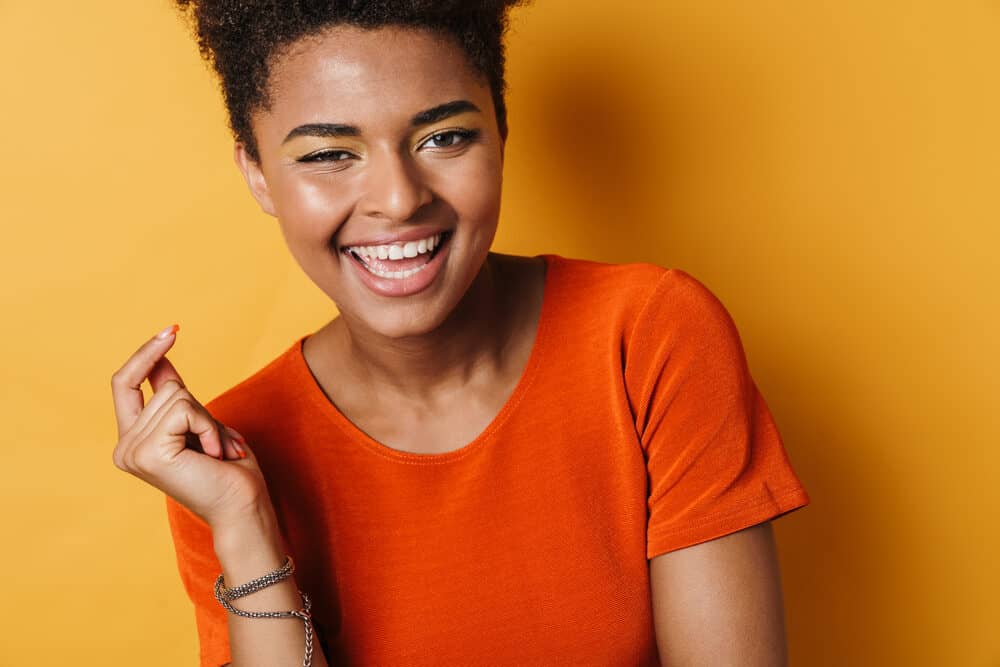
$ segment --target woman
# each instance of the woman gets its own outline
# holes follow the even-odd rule
[[[165,492],[182,579],[195,605],[203,665],[369,664],[374,665],[778,665],[785,660],[780,582],[769,520],[808,503],[763,400],[749,375],[739,337],[725,309],[705,287],[684,272],[647,265],[606,265],[551,256],[515,257],[489,253],[498,220],[506,124],[502,38],[510,2],[269,2],[177,0],[193,14],[202,49],[220,75],[236,140],[235,159],[259,205],[278,220],[295,260],[337,306],[340,316],[204,407],[190,394],[165,355],[177,338],[172,326],[141,347],[112,378],[120,434],[115,463]],[[147,378],[155,393],[145,406],[139,385]],[[253,612],[282,612],[280,618],[252,618]]]

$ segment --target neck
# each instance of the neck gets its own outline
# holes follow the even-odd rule
[[[369,332],[359,333],[345,320],[336,329],[336,346],[344,353],[342,357],[351,367],[351,375],[362,378],[368,386],[410,397],[426,397],[432,401],[435,394],[451,392],[470,383],[474,378],[499,372],[504,347],[510,336],[510,323],[513,318],[505,317],[509,302],[502,296],[495,266],[491,255],[456,308],[440,326],[425,334],[403,338],[390,338]]]

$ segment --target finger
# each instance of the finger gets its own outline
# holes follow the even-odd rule
[[[244,436],[231,427],[226,426],[224,430],[227,436],[226,440],[227,454],[227,459],[235,459],[233,458],[243,459],[247,457],[247,452],[248,448]]]
[[[186,386],[176,369],[166,356],[163,356],[154,364],[148,376],[148,380],[154,393],[160,391],[166,382],[173,380],[181,387]]]
[[[185,448],[194,452],[208,456],[204,450],[197,434],[189,432],[185,435]],[[219,460],[238,460],[239,457],[232,448],[232,444],[227,444],[228,441],[224,433],[220,433],[220,439],[223,444],[223,448],[224,456]]]
[[[155,364],[173,346],[179,326],[175,324],[161,332],[148,341],[133,354],[118,371],[113,374],[111,384],[116,418],[120,435],[124,433],[140,414],[143,408],[144,402],[141,386],[142,381],[146,379]]]
[[[200,409],[200,404],[194,396],[186,389],[173,380],[167,380],[152,396],[140,415],[134,422],[123,439],[124,445],[122,454],[125,461],[131,461],[135,450],[151,438],[162,440],[163,422],[173,408],[174,404],[179,400],[185,400]],[[200,442],[196,436],[190,434],[186,441],[188,447],[201,452]]]
[[[222,460],[230,461],[241,460],[242,458],[237,447],[237,443],[223,431],[221,439],[223,452]]]
[[[223,460],[240,460],[239,446],[229,429],[216,420],[219,435],[223,453],[220,458]]]
[[[171,436],[183,437],[189,433],[193,434],[197,437],[203,452],[208,455],[219,459],[223,458],[223,451],[219,424],[208,412],[205,408],[196,401],[185,396],[181,396],[173,402],[168,412],[165,416],[163,426],[166,430],[166,435]]]
[[[138,435],[136,439],[141,441],[151,429],[151,424],[155,425],[163,416],[165,407],[167,407],[182,394],[193,398],[183,385],[174,380],[167,380],[151,397],[140,414],[133,422],[128,431]]]
[[[189,448],[220,460],[219,425],[204,408],[182,390],[171,404],[167,412],[155,429],[124,455],[126,469],[137,471],[141,477],[157,478],[163,475],[165,466],[176,464]]]
[[[182,399],[190,403],[198,410],[211,414],[188,390],[180,385],[177,380],[171,378],[164,381],[164,383],[153,396],[132,428],[133,437],[129,439],[136,443],[144,442],[160,426],[159,424],[172,408],[174,403]],[[246,442],[244,437],[236,430],[224,426],[216,420],[216,428],[221,444],[224,460],[238,460],[246,457],[244,446]],[[185,447],[200,453],[208,454],[197,434],[188,432],[185,436]]]

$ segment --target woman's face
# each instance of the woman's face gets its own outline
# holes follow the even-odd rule
[[[500,204],[503,140],[499,134],[489,84],[473,69],[460,47],[431,32],[398,28],[367,30],[339,25],[318,36],[303,39],[273,64],[269,86],[271,105],[251,118],[260,158],[256,163],[237,145],[236,158],[263,210],[277,217],[292,254],[308,276],[335,302],[348,324],[395,338],[426,333],[437,327],[453,311],[483,265],[496,231]]]

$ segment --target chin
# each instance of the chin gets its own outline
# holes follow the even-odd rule
[[[398,341],[426,336],[440,329],[454,310],[443,304],[408,305],[389,308],[377,313],[368,313],[361,317],[341,311],[346,324],[354,331],[363,335],[368,333],[380,338]]]

